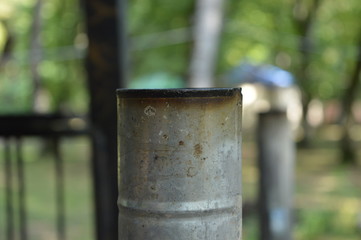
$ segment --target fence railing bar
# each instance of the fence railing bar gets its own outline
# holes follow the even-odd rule
[[[19,189],[19,222],[20,240],[27,240],[27,220],[26,201],[26,195],[25,176],[24,161],[23,157],[22,148],[22,142],[20,138],[16,138],[16,147],[17,169],[17,173]]]
[[[65,194],[64,171],[64,163],[62,157],[60,153],[60,148],[59,139],[57,138],[53,138],[53,150],[55,162],[55,178],[56,184],[56,222],[57,228],[58,240],[65,240],[66,238],[65,219]]]
[[[6,236],[7,240],[14,240],[14,217],[13,196],[13,191],[12,170],[11,152],[10,145],[10,139],[5,137],[4,142],[4,147],[5,169],[5,188],[6,220]]]

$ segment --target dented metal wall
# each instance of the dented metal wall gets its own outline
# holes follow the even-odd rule
[[[119,197],[118,201],[119,211],[119,240],[192,240],[237,240],[241,239],[241,202],[241,111],[242,107],[241,90],[236,88],[233,89],[179,89],[157,90],[118,90],[118,153]]]

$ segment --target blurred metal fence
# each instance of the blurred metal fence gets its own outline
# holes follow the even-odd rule
[[[4,181],[5,191],[5,240],[14,240],[16,239],[25,240],[29,239],[27,211],[28,212],[26,201],[28,195],[32,193],[27,192],[27,185],[25,179],[24,161],[25,157],[23,151],[23,138],[33,136],[41,138],[46,138],[54,163],[55,195],[56,215],[54,221],[56,225],[56,235],[58,240],[66,240],[65,196],[64,173],[64,164],[63,155],[59,148],[61,139],[66,136],[89,135],[89,128],[86,120],[81,117],[57,115],[16,115],[12,116],[0,116],[0,137],[3,142]],[[13,191],[16,186],[18,191]]]

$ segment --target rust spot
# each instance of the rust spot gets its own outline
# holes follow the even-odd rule
[[[184,142],[183,141],[179,141],[179,145],[182,146],[184,145]]]
[[[187,175],[188,177],[192,177],[196,175],[197,173],[195,168],[193,167],[189,167],[187,171]]]
[[[199,156],[203,153],[203,149],[202,145],[198,144],[197,143],[194,147],[194,156],[197,157],[201,157]]]
[[[150,185],[150,187],[149,187],[151,191],[154,191],[152,192],[157,191],[157,189],[155,185]]]

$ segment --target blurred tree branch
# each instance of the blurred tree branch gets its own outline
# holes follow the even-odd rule
[[[33,21],[31,26],[30,41],[30,63],[31,77],[33,86],[32,99],[32,107],[35,112],[39,111],[38,107],[40,104],[41,78],[38,69],[39,64],[41,60],[41,27],[42,23],[41,14],[42,4],[42,0],[36,0],[33,10]]]
[[[312,34],[314,24],[316,20],[317,14],[321,4],[321,0],[314,0],[309,4],[304,0],[295,0],[293,12],[293,19],[297,30],[300,37],[299,47],[300,57],[300,64],[296,73],[297,78],[300,86],[302,90],[302,109],[303,111],[302,124],[304,132],[304,136],[301,142],[301,144],[305,146],[309,145],[311,137],[311,128],[307,121],[307,116],[309,108],[309,104],[312,99],[312,96],[310,84],[310,72],[309,67],[311,63],[311,55],[314,49],[314,40]]]

